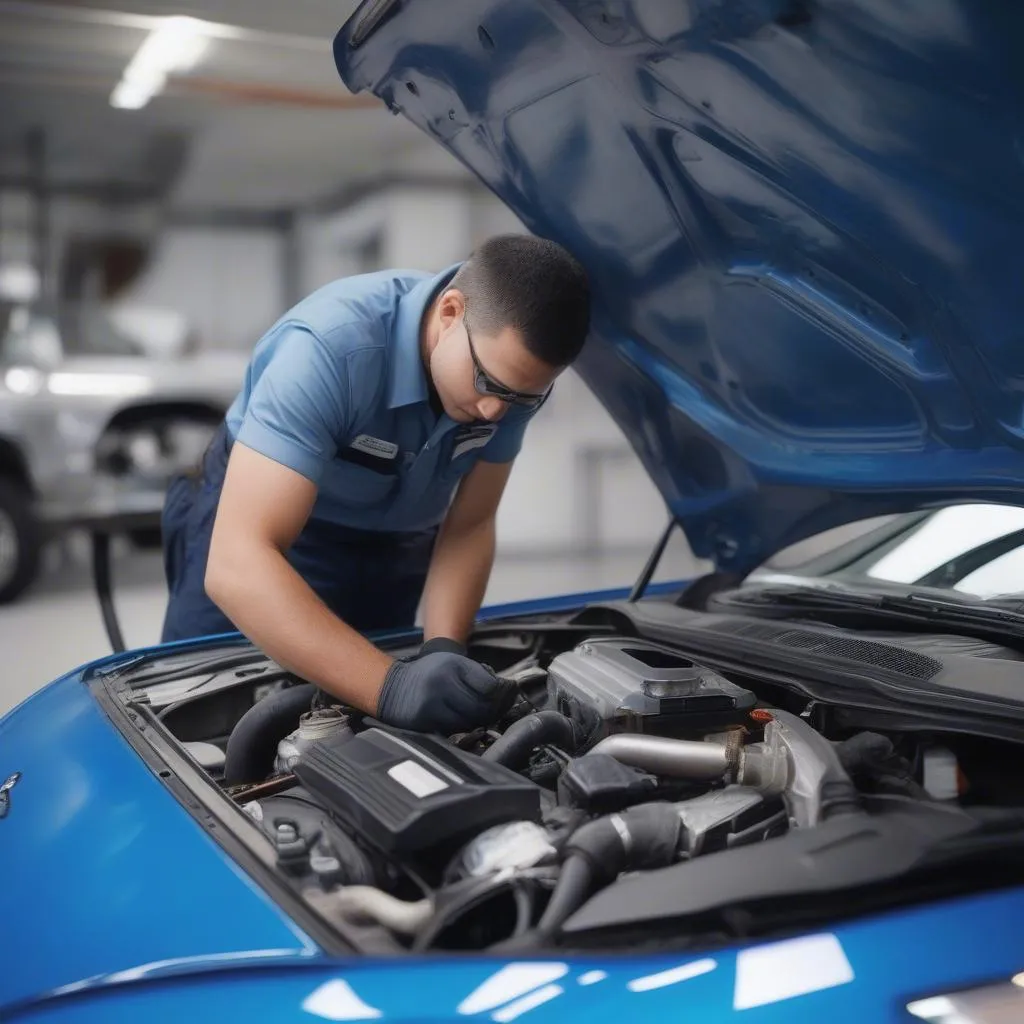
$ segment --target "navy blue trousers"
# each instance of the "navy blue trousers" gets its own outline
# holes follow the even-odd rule
[[[287,554],[289,562],[333,612],[359,632],[412,627],[423,588],[438,529],[409,533],[387,533],[359,530],[311,519]],[[232,631],[236,628],[206,594],[204,584],[211,534],[230,449],[230,438],[223,424],[206,453],[199,473],[174,477],[168,489],[162,516],[163,553],[169,600],[162,633],[162,642]]]

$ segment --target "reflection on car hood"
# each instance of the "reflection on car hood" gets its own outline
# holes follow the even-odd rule
[[[316,954],[316,946],[261,889],[242,874],[120,735],[84,686],[81,670],[39,692],[0,721],[0,784],[8,783],[7,809],[0,821],[0,1021],[13,1005],[62,991],[130,980],[164,969],[303,960]]]
[[[1024,7],[999,0],[633,0],[481,0],[439,18],[431,4],[375,2],[362,5],[334,42],[339,71],[352,90],[370,89],[448,148],[536,232],[566,244],[586,265],[595,287],[595,331],[578,368],[629,436],[699,555],[713,557],[721,568],[748,569],[787,544],[853,518],[967,498],[1005,500],[1023,478],[1024,295],[1016,257],[1024,219],[1020,117],[1024,79],[1015,55],[1024,36]]]
[[[1021,994],[1007,982],[1019,967],[1019,920],[1024,908],[1024,892],[1016,890],[918,908],[894,915],[843,922],[834,930],[705,954],[694,951],[502,961],[493,958],[458,956],[367,962],[251,965],[233,975],[201,968],[188,972],[148,972],[160,985],[125,985],[95,992],[90,1000],[62,1000],[40,1006],[30,1019],[41,1024],[94,1024],[112,1021],[271,1021],[275,1024],[313,1024],[376,1020],[384,1023],[559,1024],[566,1021],[605,1024],[699,1021],[703,1024],[816,1024],[826,1020],[868,1022],[940,1020],[924,1010],[945,1004],[965,1013],[943,1020],[1011,1020]],[[983,1006],[1005,1010],[1004,1017],[981,1016]],[[993,983],[1001,986],[969,996],[964,990]]]

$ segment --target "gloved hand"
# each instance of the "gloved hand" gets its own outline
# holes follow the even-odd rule
[[[424,642],[421,647],[416,657],[422,657],[428,654],[440,652],[457,654],[462,656],[466,656],[467,650],[465,646],[457,641],[448,637],[438,636]]]
[[[378,700],[377,717],[386,723],[403,728],[446,735],[493,723],[508,709],[515,697],[516,687],[509,681],[500,679],[484,666],[468,658],[453,653],[435,652],[410,661],[394,661],[388,670]]]

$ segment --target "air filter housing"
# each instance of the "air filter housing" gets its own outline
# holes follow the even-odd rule
[[[719,730],[743,722],[757,700],[753,693],[726,680],[715,671],[690,660],[667,647],[633,639],[605,638],[590,640],[553,659],[548,670],[548,705],[585,724],[592,739],[616,731],[648,732],[663,735],[681,735]]]

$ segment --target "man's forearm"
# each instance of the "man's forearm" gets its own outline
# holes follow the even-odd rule
[[[447,521],[442,525],[429,570],[423,600],[424,634],[426,639],[439,636],[446,636],[464,643],[467,639],[485,594],[495,555],[496,533],[494,517],[490,517],[467,528]]]
[[[375,714],[381,684],[392,659],[354,631],[328,609],[279,551],[271,546],[254,544],[211,558],[206,577],[206,592],[240,630],[279,664],[336,696],[345,703]]]

